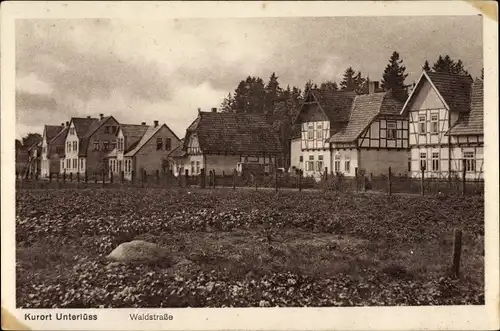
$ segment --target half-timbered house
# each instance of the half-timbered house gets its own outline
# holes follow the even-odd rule
[[[410,170],[413,177],[421,176],[422,169],[425,177],[434,177],[449,178],[461,175],[463,168],[463,160],[466,159],[466,178],[482,178],[483,139],[482,116],[483,112],[482,99],[482,80],[477,80],[475,84],[470,76],[428,72],[423,71],[412,92],[406,102],[401,113],[409,118],[409,141],[411,152]]]
[[[353,92],[310,90],[307,94],[295,122],[301,124],[301,136],[292,140],[291,145],[293,166],[304,171],[304,175],[318,178],[326,172],[342,173],[347,176],[355,176],[356,168],[376,175],[387,172],[390,166],[394,173],[406,174],[408,170],[408,122],[400,113],[403,104],[394,98],[390,92],[376,92],[376,82],[370,82],[368,94],[358,95]]]

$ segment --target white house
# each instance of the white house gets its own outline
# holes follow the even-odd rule
[[[376,82],[370,82],[369,94],[357,95],[353,92],[344,92],[313,90],[309,91],[300,110],[295,123],[300,123],[302,130],[300,141],[300,150],[298,145],[299,139],[292,140],[291,150],[293,166],[303,170],[304,174],[318,178],[326,172],[342,173],[347,176],[355,176],[357,170],[378,175],[387,173],[389,166],[394,174],[406,174],[408,170],[408,122],[400,113],[403,104],[394,98],[390,92],[376,92]]]
[[[49,173],[59,173],[59,157],[50,157],[61,151],[57,150],[51,151],[56,148],[56,147],[53,141],[55,137],[57,137],[61,131],[63,131],[66,127],[63,122],[60,126],[56,125],[45,125],[42,137],[41,163],[41,177],[49,177]]]
[[[466,178],[474,179],[483,177],[483,82],[479,79],[474,82],[470,76],[455,75],[444,73],[427,72],[423,71],[415,87],[406,102],[400,114],[409,117],[409,141],[411,152],[410,170],[413,177],[421,176],[421,171],[424,167],[424,176],[446,178],[461,176],[464,163],[466,168]]]

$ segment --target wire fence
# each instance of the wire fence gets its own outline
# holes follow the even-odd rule
[[[143,171],[137,175],[133,172],[126,176],[123,172],[118,174],[105,172],[79,173],[55,173],[43,178],[36,175],[26,176],[16,175],[16,189],[42,189],[75,188],[182,188],[222,189],[251,188],[256,190],[263,189],[291,189],[300,191],[304,189],[357,193],[402,194],[418,194],[422,195],[437,194],[456,195],[454,194],[471,195],[484,194],[484,180],[480,179],[454,178],[416,178],[392,174],[389,167],[387,174],[382,174],[378,176],[369,175],[356,171],[355,177],[347,177],[340,174],[323,174],[320,180],[313,177],[303,176],[302,171],[288,172],[277,172],[270,174],[256,175],[250,172],[243,174],[233,171],[229,172],[201,169],[200,174],[190,175],[186,172],[181,175],[175,175],[169,171],[156,170],[151,172]]]

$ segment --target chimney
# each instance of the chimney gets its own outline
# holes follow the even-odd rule
[[[154,123],[154,124],[155,129],[158,125],[158,120],[155,120]]]
[[[211,108],[211,112],[214,113],[218,112],[217,111],[217,108]]]
[[[62,125],[60,126],[65,127],[65,123],[64,122],[60,124]]]
[[[196,109],[198,110],[198,114],[202,113],[201,112],[201,108]]]
[[[103,114],[102,113],[100,114],[99,115],[101,121],[103,118]]]
[[[141,122],[141,125],[146,125],[146,122]]]
[[[375,91],[375,82],[372,82],[370,79],[368,82],[368,94],[373,94]]]
[[[87,116],[87,119],[90,119],[91,117],[92,116]]]
[[[69,121],[66,121],[66,127],[69,127]]]

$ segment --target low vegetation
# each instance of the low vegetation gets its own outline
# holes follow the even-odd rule
[[[242,190],[225,190],[95,189],[21,190],[16,191],[17,291],[17,305],[24,308],[89,307],[221,307],[411,305],[484,304],[484,199],[480,196],[410,196],[357,195],[317,192],[285,192]],[[105,257],[120,244],[134,240],[143,240],[163,246],[169,253],[161,259],[146,263],[112,263]],[[464,235],[460,277],[456,279],[449,275],[454,228],[462,228]]]

